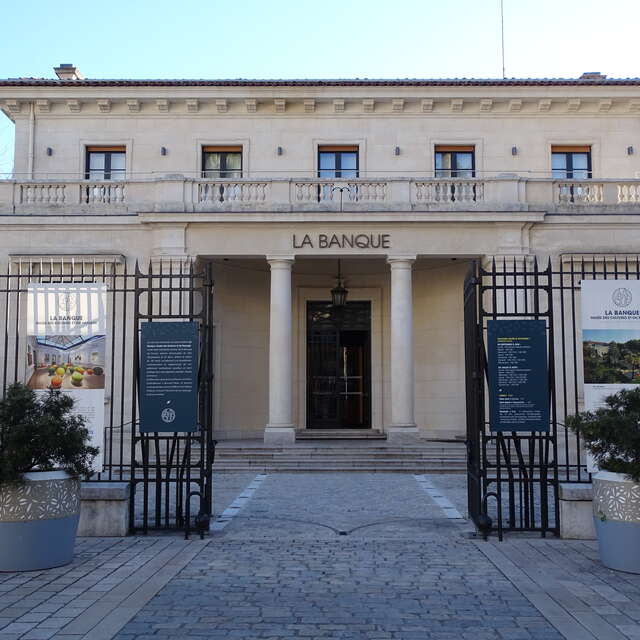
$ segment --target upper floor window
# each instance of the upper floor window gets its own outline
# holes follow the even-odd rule
[[[357,145],[323,145],[318,148],[318,165],[320,178],[337,178],[350,179],[358,177],[359,163],[359,150]]]
[[[581,180],[592,178],[591,154],[591,148],[588,146],[577,146],[552,146],[552,177],[555,179],[570,179]]]
[[[205,178],[242,178],[242,146],[204,146],[202,149],[202,173]]]
[[[86,159],[85,178],[92,180],[123,180],[125,177],[125,164],[126,150],[125,146],[88,146],[86,150]]]
[[[446,178],[454,177],[461,178],[473,178],[475,175],[475,167],[474,146],[470,145],[436,145],[435,150],[435,176]]]

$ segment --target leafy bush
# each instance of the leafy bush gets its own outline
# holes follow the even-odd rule
[[[98,452],[97,448],[89,445],[89,432],[85,425],[85,418],[71,413],[74,402],[73,398],[56,390],[51,390],[45,395],[39,396],[23,384],[15,383],[8,388],[5,399],[0,402],[0,484],[10,484],[20,482],[23,473],[30,471],[49,471],[57,469],[64,469],[75,475],[89,475],[91,471],[91,462]]]
[[[568,417],[566,422],[568,427],[580,435],[586,447],[595,459],[599,467],[603,470],[625,474],[636,482],[640,482],[640,388],[631,390],[623,390],[606,398],[605,407]]]

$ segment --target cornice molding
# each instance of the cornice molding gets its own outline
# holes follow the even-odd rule
[[[640,97],[553,97],[510,98],[501,96],[487,97],[427,97],[389,98],[352,96],[314,98],[304,97],[207,97],[189,98],[117,97],[109,97],[66,98],[53,96],[27,99],[7,98],[0,100],[0,108],[9,115],[23,117],[30,112],[29,106],[33,103],[35,113],[40,116],[70,114],[124,116],[149,116],[158,114],[212,116],[238,116],[252,114],[266,115],[281,114],[297,118],[306,114],[344,116],[377,114],[402,117],[429,116],[485,116],[526,117],[546,115],[551,117],[563,115],[597,117],[640,114]]]

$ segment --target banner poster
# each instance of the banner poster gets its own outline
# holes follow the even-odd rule
[[[92,445],[99,447],[100,451],[93,464],[94,471],[102,471],[104,442],[105,346],[107,316],[106,311],[106,285],[89,283],[67,284],[32,284],[28,284],[27,323],[27,345],[25,382],[29,388],[41,393],[49,389],[57,389],[72,396],[75,400],[74,411],[86,418],[86,425],[90,432]]]
[[[602,406],[606,397],[623,389],[634,389],[640,384],[640,281],[622,280],[583,280],[581,284],[582,296],[582,332],[584,379],[584,400],[585,410],[593,410]]]
[[[623,389],[633,389],[640,385],[640,281],[630,280],[582,280],[581,287],[583,367],[584,375],[584,409],[591,411],[603,406],[605,398]],[[593,460],[588,456],[588,471],[596,471]]]

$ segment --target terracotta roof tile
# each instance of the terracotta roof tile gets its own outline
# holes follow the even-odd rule
[[[0,86],[9,86],[84,87],[143,87],[147,86],[166,87],[186,86],[201,87],[348,87],[366,86],[416,87],[485,86],[640,86],[640,78],[609,79],[604,77],[596,79],[528,78],[486,79],[464,78],[440,79],[359,79],[226,79],[216,80],[194,79],[102,79],[67,80],[44,78],[12,78],[0,80]]]

